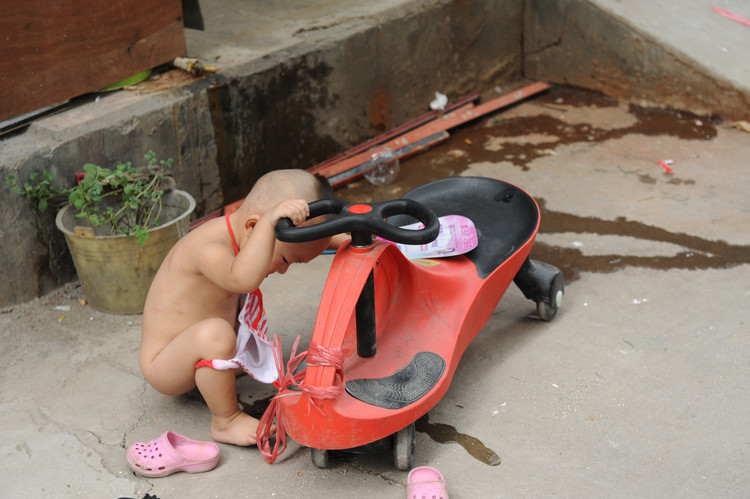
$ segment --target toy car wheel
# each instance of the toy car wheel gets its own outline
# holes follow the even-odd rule
[[[311,448],[311,455],[312,463],[318,468],[322,469],[326,469],[330,467],[330,456],[328,450],[321,449],[317,449]]]
[[[557,307],[547,303],[543,302],[539,302],[537,305],[537,312],[540,319],[544,321],[551,321],[557,313]]]
[[[395,466],[398,470],[405,471],[409,470],[413,467],[414,457],[414,450],[416,437],[415,424],[413,423],[394,434],[393,454]]]
[[[541,320],[549,322],[554,318],[562,301],[564,294],[563,288],[556,289],[553,285],[553,291],[554,295],[550,298],[550,303],[543,301],[537,303],[537,312]]]

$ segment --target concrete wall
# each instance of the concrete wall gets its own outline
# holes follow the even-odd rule
[[[249,185],[263,172],[282,167],[306,168],[342,150],[426,112],[437,89],[453,98],[520,78],[521,65],[521,3],[510,0],[498,1],[478,0],[445,2],[426,10],[413,11],[393,10],[387,18],[350,32],[347,26],[336,27],[324,33],[312,32],[302,45],[315,48],[305,51],[280,53],[248,68],[240,75],[212,89],[213,114],[216,121],[217,141],[225,195],[231,200],[244,196]]]
[[[259,176],[270,170],[285,167],[304,168],[423,113],[437,90],[456,98],[473,91],[485,91],[523,77],[588,88],[642,105],[678,108],[737,120],[750,116],[749,63],[742,50],[747,27],[713,16],[702,2],[671,3],[640,0],[405,0],[385,3],[380,11],[359,12],[294,32],[293,43],[242,60],[205,79],[196,80],[171,76],[138,92],[125,92],[80,98],[69,111],[35,122],[25,132],[0,138],[0,307],[28,300],[76,277],[62,237],[54,228],[51,214],[39,215],[5,186],[4,178],[12,172],[25,179],[32,172],[52,170],[60,181],[70,183],[85,162],[112,165],[116,160],[138,162],[149,148],[162,158],[173,158],[178,185],[196,197],[199,215],[241,198]],[[327,8],[342,9],[347,2],[326,2]],[[217,37],[233,38],[230,32]]]
[[[425,112],[436,89],[455,98],[472,91],[489,89],[521,77],[522,2],[511,0],[459,0],[451,1],[415,2],[415,7],[390,10],[375,19],[309,32],[305,43],[198,81],[176,83],[158,92],[123,92],[80,99],[71,110],[36,122],[22,133],[0,138],[0,229],[2,250],[0,254],[0,307],[29,300],[76,277],[61,234],[55,230],[51,212],[38,217],[28,203],[5,187],[4,179],[13,172],[24,180],[32,172],[52,170],[60,182],[70,183],[86,162],[111,167],[117,160],[138,162],[150,148],[161,158],[173,158],[178,185],[196,197],[199,215],[244,196],[257,177],[270,170],[283,167],[307,167],[358,142]]]
[[[681,5],[671,2],[661,2],[602,0],[527,0],[524,19],[524,73],[526,77],[590,89],[646,107],[660,107],[689,110],[695,114],[718,115],[725,119],[746,119],[750,113],[750,92],[747,74],[750,69],[742,48],[747,42],[746,28],[738,23],[728,22],[711,12],[706,5]],[[735,58],[724,61],[717,60],[733,54]],[[695,13],[689,9],[703,8]]]

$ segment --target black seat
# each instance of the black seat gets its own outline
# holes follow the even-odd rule
[[[539,217],[538,209],[533,199],[521,189],[502,181],[483,177],[452,177],[431,182],[413,190],[402,197],[419,201],[431,208],[438,216],[459,215],[467,217],[473,221],[477,230],[479,243],[475,249],[465,255],[473,262],[480,278],[485,278],[534,235]],[[411,222],[405,218],[394,217],[389,222],[398,225],[405,225]]]

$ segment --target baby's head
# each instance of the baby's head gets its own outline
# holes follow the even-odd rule
[[[334,191],[326,178],[300,169],[273,170],[259,178],[242,204],[241,210],[246,210],[248,214],[260,214],[282,201],[289,199],[303,199],[309,203],[321,199],[335,197]]]
[[[274,170],[262,176],[253,187],[239,209],[246,220],[261,215],[277,204],[288,199],[302,199],[310,203],[316,200],[335,197],[334,192],[327,178],[299,169]],[[306,263],[323,252],[328,247],[331,237],[303,243],[287,243],[277,240],[271,267],[268,273],[285,273],[290,263]],[[322,216],[306,221],[303,225],[310,225],[324,221],[326,217]]]

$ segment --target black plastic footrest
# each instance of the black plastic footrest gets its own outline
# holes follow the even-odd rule
[[[431,352],[418,352],[408,365],[398,372],[385,378],[348,380],[345,384],[346,391],[352,396],[371,405],[388,409],[399,409],[407,406],[419,400],[435,386],[445,370],[446,363],[444,359],[438,355]]]

